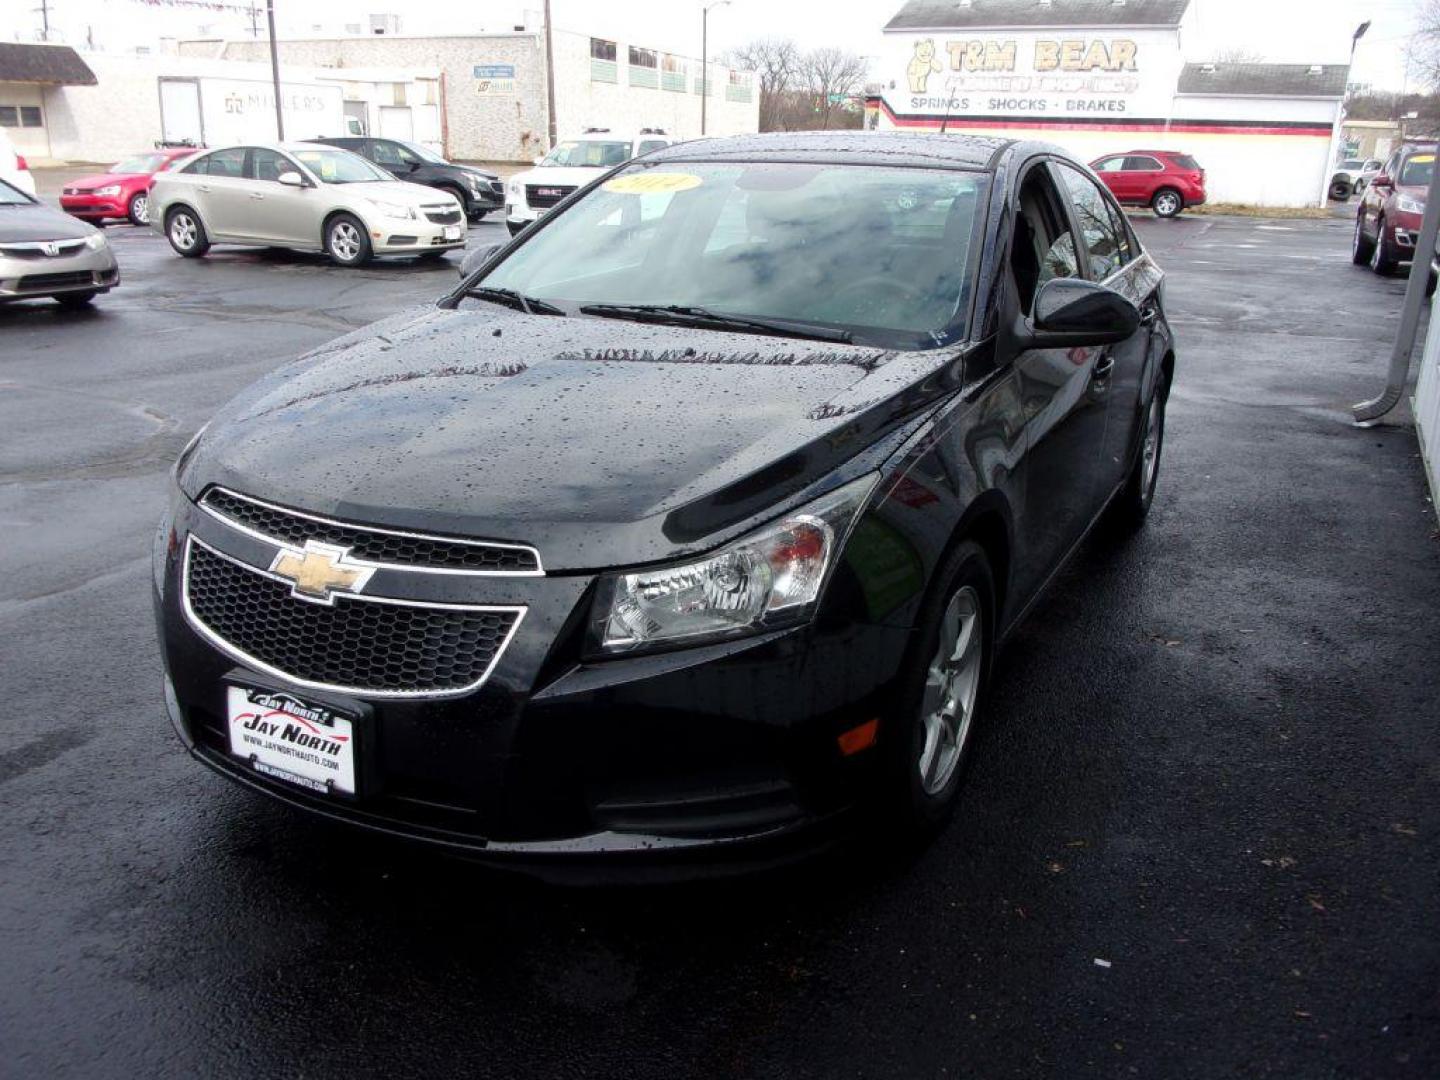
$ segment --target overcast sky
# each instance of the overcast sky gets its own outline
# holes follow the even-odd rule
[[[1405,83],[1404,48],[1422,0],[1192,0],[1183,43],[1188,59],[1203,61],[1226,49],[1241,48],[1277,62],[1345,62],[1354,28],[1365,18],[1374,23],[1357,50],[1352,80],[1398,89]],[[880,28],[901,5],[901,0],[734,0],[709,14],[711,55],[758,36],[792,37],[803,46],[837,45],[865,55],[879,52]],[[418,33],[508,29],[517,22],[539,25],[540,0],[363,0],[275,0],[282,35],[321,29],[336,33],[346,22],[363,22],[370,11],[400,14],[404,33]],[[48,0],[53,25],[68,42],[83,45],[89,33],[99,46],[122,51],[142,38],[232,32],[249,24],[239,11],[221,12],[176,0]],[[620,41],[641,34],[658,48],[699,54],[701,0],[554,0],[556,27],[594,33],[606,25]],[[0,36],[31,40],[38,25],[40,0],[0,0]],[[249,6],[249,0],[228,0],[237,9]]]

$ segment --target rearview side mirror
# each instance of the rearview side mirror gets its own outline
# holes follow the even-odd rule
[[[1382,171],[1375,176],[1371,181],[1371,186],[1377,189],[1387,189],[1393,186],[1391,178],[1388,174]]]
[[[1093,282],[1075,278],[1056,278],[1045,283],[1037,293],[1034,306],[1034,345],[1041,348],[1087,346],[1114,344],[1128,339],[1140,326],[1140,313],[1131,301],[1116,291]]]
[[[465,254],[459,267],[459,275],[462,279],[468,277],[477,270],[505,245],[502,244],[494,244],[477,248]]]
[[[276,177],[277,182],[285,186],[298,188],[306,186],[304,179],[300,173],[292,170],[281,173]]]

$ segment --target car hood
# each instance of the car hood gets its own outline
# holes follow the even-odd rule
[[[454,201],[453,197],[432,187],[406,181],[394,180],[348,185],[340,185],[341,189],[352,195],[392,202],[410,206],[432,205],[446,201]]]
[[[64,186],[68,188],[83,188],[90,189],[115,184],[123,184],[146,180],[150,174],[136,174],[104,173],[90,175],[69,181]]]
[[[70,215],[41,205],[0,206],[0,243],[84,238],[97,231],[94,227]]]
[[[534,544],[550,570],[579,570],[647,562],[709,547],[875,465],[893,450],[932,403],[957,388],[960,365],[955,350],[896,353],[816,342],[577,317],[529,316],[490,304],[470,302],[457,311],[434,307],[397,316],[334,342],[265,378],[222,409],[181,468],[181,484],[193,499],[212,483],[298,509],[393,527]]]
[[[544,186],[563,186],[582,187],[609,170],[601,167],[546,166],[524,171],[511,178],[523,184],[532,184]]]
[[[491,181],[498,178],[497,174],[467,166],[453,165],[448,166],[462,173],[480,178],[484,180]]]

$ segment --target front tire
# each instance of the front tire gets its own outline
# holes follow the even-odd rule
[[[1352,262],[1356,265],[1364,266],[1369,263],[1374,248],[1374,241],[1364,235],[1364,216],[1363,208],[1361,212],[1357,214],[1355,228],[1352,240]]]
[[[325,249],[328,256],[338,265],[348,267],[361,266],[370,260],[372,249],[365,226],[351,214],[340,214],[327,221],[325,235]]]
[[[1349,182],[1342,179],[1336,179],[1331,181],[1330,190],[1330,194],[1331,198],[1337,201],[1347,201],[1351,196],[1354,190]]]
[[[1163,188],[1156,192],[1151,201],[1152,208],[1156,215],[1162,218],[1171,218],[1180,214],[1184,208],[1184,201],[1179,192],[1171,188]]]
[[[173,249],[183,257],[192,258],[202,257],[208,252],[210,245],[205,229],[198,215],[187,207],[172,209],[166,216],[166,235]]]
[[[149,218],[148,192],[137,192],[130,198],[127,209],[127,216],[132,225],[141,226],[148,224]]]
[[[993,573],[984,550],[977,544],[965,540],[950,554],[936,579],[944,584],[927,599],[919,624],[924,628],[908,666],[901,710],[890,719],[892,737],[885,742],[888,800],[897,832],[919,839],[943,825],[951,813],[969,761],[978,716],[981,712],[992,659],[995,614]]]
[[[1386,226],[1383,215],[1377,219],[1377,234],[1375,242],[1370,254],[1369,265],[1373,272],[1381,276],[1388,276],[1395,268],[1397,261],[1391,253],[1386,240]]]

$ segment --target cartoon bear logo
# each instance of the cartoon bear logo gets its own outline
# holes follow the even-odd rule
[[[943,68],[935,58],[935,43],[933,39],[916,40],[914,47],[914,55],[906,68],[911,92],[916,93],[925,93],[928,79],[931,73],[939,73]]]

